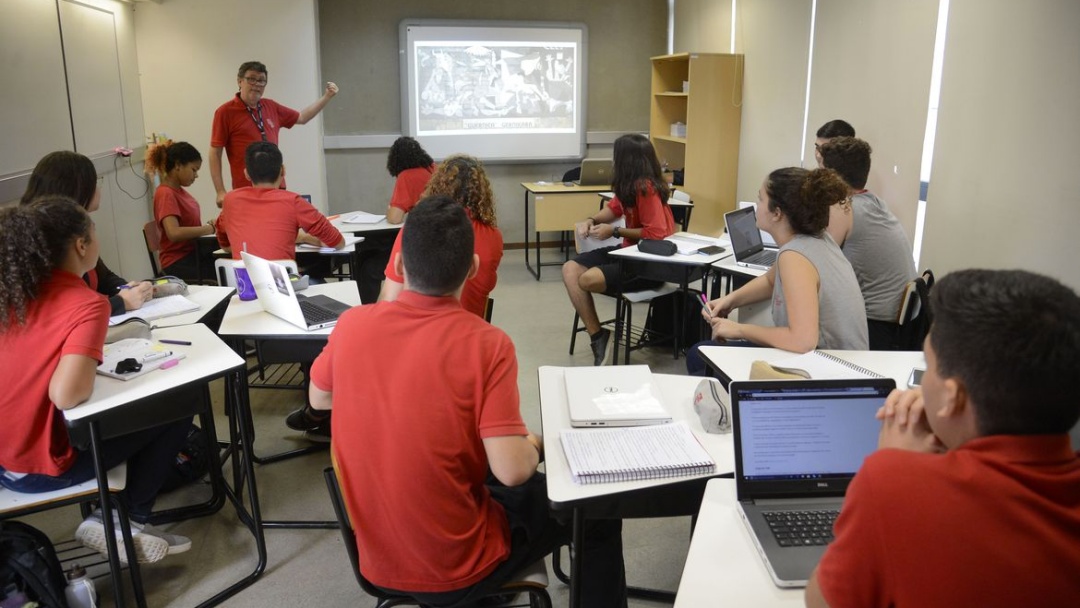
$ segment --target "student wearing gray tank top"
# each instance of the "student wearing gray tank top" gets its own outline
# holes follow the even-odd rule
[[[848,196],[848,187],[834,171],[827,169],[809,170],[791,167],[773,171],[760,188],[756,211],[758,227],[773,236],[780,248],[776,264],[764,274],[731,293],[709,302],[703,316],[711,326],[713,342],[696,344],[687,355],[687,367],[690,374],[703,375],[706,368],[697,349],[702,345],[741,341],[797,352],[805,352],[818,348],[866,350],[868,343],[865,309],[858,283],[850,264],[831,237],[826,233],[831,205]],[[772,298],[773,327],[734,322],[726,317],[734,309]]]

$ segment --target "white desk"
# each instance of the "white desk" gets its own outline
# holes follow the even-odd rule
[[[173,349],[188,355],[177,365],[165,370],[156,370],[127,381],[101,376],[95,378],[94,388],[89,401],[63,412],[74,445],[85,445],[87,435],[96,473],[109,553],[110,570],[118,604],[122,604],[121,572],[113,526],[107,476],[101,451],[103,440],[198,414],[209,438],[217,438],[207,385],[213,379],[243,374],[244,361],[203,324],[154,329],[153,338],[189,341],[191,346],[173,345]],[[201,607],[217,605],[251,584],[261,575],[266,565],[266,551],[256,503],[249,513],[239,498],[243,492],[237,488],[229,489],[223,475],[217,449],[213,446],[208,451],[215,496],[204,504],[169,512],[153,514],[155,518],[167,518],[171,515],[205,515],[219,511],[226,497],[233,503],[239,518],[255,537],[259,562],[251,573],[203,603]],[[248,464],[245,477],[251,496],[256,492],[252,467]],[[186,398],[197,391],[195,398]]]
[[[197,285],[189,285],[189,292],[185,297],[201,306],[198,310],[173,316],[160,318],[152,322],[152,326],[156,328],[172,327],[203,322],[204,318],[231,296],[235,292],[235,288]]]
[[[576,581],[582,581],[582,573],[587,567],[582,560],[583,524],[592,508],[606,517],[653,517],[691,515],[695,514],[706,479],[721,475],[730,475],[734,468],[734,451],[732,434],[705,434],[692,406],[693,391],[702,378],[654,374],[666,407],[674,420],[685,420],[697,438],[717,464],[715,472],[708,474],[673,478],[581,485],[574,483],[559,438],[562,431],[571,428],[565,388],[564,368],[545,366],[539,368],[540,403],[545,449],[545,466],[548,497],[551,508],[557,511],[572,511],[574,546],[578,548],[572,567],[570,598],[570,607],[581,607],[580,588]],[[682,499],[694,501],[686,508],[681,508]],[[650,595],[655,598],[660,593],[654,591]]]
[[[793,357],[795,353],[773,348],[707,346],[700,349],[706,364],[719,373],[721,381],[748,380],[752,362],[756,360],[773,361]],[[887,377],[893,378],[898,388],[906,388],[908,378],[913,367],[925,367],[925,357],[921,351],[864,351],[842,350],[822,350],[838,357]]]
[[[343,234],[347,233],[356,234],[386,232],[391,232],[395,233],[403,227],[403,224],[392,224],[387,222],[385,218],[379,222],[370,224],[352,223],[345,222],[344,218],[349,217],[358,211],[350,211],[350,212],[339,214],[330,219],[331,224]]]
[[[750,537],[737,512],[735,482],[730,479],[713,479],[708,482],[693,534],[675,602],[674,608],[698,608],[708,606],[728,606],[762,608],[804,607],[803,589],[782,589],[774,585]]]

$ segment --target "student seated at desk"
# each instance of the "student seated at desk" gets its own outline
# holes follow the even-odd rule
[[[424,192],[436,168],[434,161],[416,140],[410,137],[403,136],[396,139],[389,151],[387,161],[387,169],[390,175],[396,179],[387,214],[387,222],[391,224],[402,224],[406,214],[417,204]]]
[[[467,280],[461,299],[462,307],[483,318],[489,294],[495,288],[498,277],[497,272],[503,253],[503,239],[496,222],[494,199],[490,183],[480,161],[470,156],[458,154],[448,157],[436,170],[428,184],[425,196],[447,196],[465,208],[473,227],[475,252],[478,256],[480,265],[478,272]],[[400,232],[393,246],[390,260],[385,269],[385,278],[378,301],[392,301],[404,290],[404,281],[393,262],[393,256],[401,252],[402,236]]]
[[[853,126],[849,123],[840,119],[834,119],[823,124],[816,133],[815,148],[815,157],[818,168],[825,168],[821,153],[821,147],[834,138],[841,137],[856,137],[856,132]]]
[[[101,184],[92,161],[84,155],[68,151],[57,151],[44,156],[34,168],[19,204],[27,204],[40,197],[54,195],[70,198],[91,214],[99,208],[101,197]],[[147,281],[128,281],[113,273],[99,257],[96,266],[83,275],[83,280],[93,289],[109,298],[110,316],[122,314],[127,311],[138,309],[146,302],[153,298],[153,286]]]
[[[0,369],[10,370],[0,400],[0,413],[5,421],[0,432],[0,485],[12,491],[30,493],[55,491],[95,478],[92,452],[72,447],[61,410],[73,408],[92,396],[97,368],[102,359],[110,306],[104,297],[90,289],[80,277],[97,265],[99,245],[94,225],[86,211],[68,197],[46,196],[25,204],[0,210],[0,228],[7,246],[0,249]],[[192,425],[189,419],[109,439],[101,445],[107,469],[128,461],[126,496],[130,505],[133,539],[140,562],[153,562],[191,548],[190,540],[137,523],[148,520],[156,497]],[[76,538],[86,546],[106,554],[107,548],[104,527],[99,512],[88,517],[77,529]]]
[[[760,189],[756,210],[757,226],[772,236],[780,247],[776,262],[767,272],[734,291],[710,302],[702,315],[711,326],[713,341],[742,341],[797,352],[806,352],[817,348],[866,350],[868,342],[865,311],[861,292],[851,265],[826,231],[831,205],[847,197],[848,187],[834,171],[826,169],[809,170],[791,167],[772,171]],[[735,308],[772,298],[773,328],[731,321],[726,317]],[[687,356],[687,370],[692,375],[705,375],[705,365],[698,348],[714,342],[703,342],[691,348]]]
[[[910,242],[901,224],[888,208],[887,204],[865,188],[871,165],[871,147],[865,141],[852,137],[835,137],[817,148],[824,167],[834,169],[848,185],[850,198],[831,207],[828,231],[851,264],[863,294],[867,319],[870,350],[896,350],[900,327],[897,323],[906,285],[917,276]]]
[[[925,608],[968,606],[983,608],[1080,606],[1080,455],[1072,450],[1068,433],[1080,418],[1075,379],[1080,375],[1080,296],[1056,280],[1024,271],[963,270],[939,279],[930,295],[933,324],[924,345],[926,368],[921,389],[894,392],[877,414],[882,421],[878,451],[867,457],[850,485],[834,528],[835,541],[828,547],[806,589],[807,606]]]
[[[527,429],[520,415],[517,362],[513,343],[503,331],[463,309],[459,299],[468,278],[478,273],[479,259],[474,251],[472,222],[461,206],[446,196],[426,197],[412,212],[402,231],[402,248],[393,261],[406,286],[395,301],[354,308],[343,314],[312,369],[310,399],[313,407],[334,411],[332,448],[347,508],[357,531],[357,543],[364,576],[379,587],[413,596],[426,605],[470,605],[469,600],[506,583],[516,572],[539,560],[570,538],[570,526],[549,518],[545,477],[535,470],[541,459],[542,440]],[[583,581],[584,607],[626,607],[620,520],[588,521],[587,559],[590,566]],[[370,345],[393,343],[397,355],[393,357]]]
[[[163,274],[176,276],[187,281],[196,281],[199,277],[199,262],[196,238],[215,234],[215,223],[212,219],[202,223],[199,202],[184,188],[192,185],[202,165],[201,155],[195,147],[186,142],[170,142],[151,146],[147,151],[145,166],[148,173],[158,173],[161,182],[154,194],[154,217],[160,228],[160,247],[159,254],[160,266]],[[213,268],[213,255],[206,255],[201,262],[204,268]]]
[[[219,244],[236,260],[240,259],[240,252],[245,250],[250,254],[270,260],[295,259],[295,244],[300,243],[344,249],[344,238],[317,209],[298,194],[279,188],[285,175],[282,155],[277,145],[259,140],[247,147],[245,174],[253,182],[252,186],[238,188],[227,193],[216,225]]]
[[[584,236],[604,240],[614,237],[623,237],[620,247],[628,247],[642,239],[662,239],[675,233],[673,214],[667,203],[670,193],[654,148],[648,138],[640,134],[627,134],[618,138],[614,144],[613,177],[612,189],[615,195],[602,210],[586,219]],[[647,289],[661,282],[623,276],[620,263],[607,254],[619,247],[605,247],[582,253],[563,265],[563,280],[572,304],[590,336],[595,366],[603,365],[611,332],[601,327],[592,293],[614,294],[624,291]],[[611,222],[625,216],[625,228],[613,227]]]

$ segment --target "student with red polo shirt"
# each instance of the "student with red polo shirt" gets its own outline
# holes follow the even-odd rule
[[[883,420],[878,451],[867,458],[850,485],[835,528],[835,537],[811,577],[806,592],[807,606],[925,608],[972,606],[983,608],[1080,606],[1080,455],[1072,450],[1068,433],[1080,418],[1075,381],[1080,372],[1080,296],[1054,279],[1024,271],[963,270],[940,279],[931,291],[932,328],[925,342],[926,369],[920,389],[894,392],[877,416]]]
[[[648,138],[640,134],[627,134],[618,138],[614,145],[613,198],[604,209],[586,219],[585,236],[605,240],[614,236],[624,238],[621,247],[631,246],[641,239],[663,239],[675,232],[673,215],[667,201],[670,193],[654,148]],[[592,294],[646,289],[661,282],[623,276],[619,263],[607,254],[619,247],[605,247],[583,253],[563,265],[563,280],[572,304],[590,336],[595,365],[603,365],[611,332],[601,327]],[[625,228],[613,227],[611,222],[625,216]]]
[[[391,176],[396,179],[387,214],[387,223],[398,224],[403,222],[406,214],[418,203],[436,168],[434,161],[416,140],[403,135],[396,140],[388,152],[387,169]]]
[[[475,252],[479,258],[480,265],[477,273],[467,281],[461,299],[462,307],[483,318],[490,292],[495,288],[498,279],[497,272],[503,253],[503,239],[496,223],[494,199],[490,183],[480,161],[470,156],[459,154],[450,156],[439,165],[428,184],[425,196],[446,195],[465,208],[473,225]],[[380,302],[394,300],[404,288],[403,278],[394,265],[393,256],[401,251],[401,235],[400,232],[393,246],[390,260],[385,270],[385,278],[379,297]]]
[[[300,242],[343,249],[344,238],[317,209],[297,194],[280,188],[285,172],[282,155],[277,146],[268,142],[255,142],[247,148],[245,173],[255,182],[253,186],[239,188],[229,192],[216,224],[218,240],[221,247],[230,252],[233,259],[240,259],[240,252],[245,250],[251,254],[268,260],[295,259],[295,244]],[[297,235],[300,229],[306,230],[306,234]]]
[[[202,223],[199,202],[184,189],[194,182],[202,165],[201,154],[188,142],[168,142],[151,146],[147,152],[145,165],[147,171],[157,173],[161,182],[154,194],[154,215],[160,229],[160,240],[159,259],[163,274],[176,276],[188,281],[197,280],[199,263],[195,239],[215,233],[214,220]],[[213,265],[212,257],[208,257],[202,262],[207,269]]]
[[[9,370],[0,399],[0,485],[15,492],[38,493],[62,489],[94,478],[93,455],[87,450],[72,447],[61,411],[74,407],[90,398],[102,354],[110,307],[105,297],[89,288],[81,277],[97,264],[99,249],[96,231],[87,211],[67,197],[45,196],[26,204],[0,209],[0,228],[7,246],[0,248],[0,368]],[[133,538],[139,561],[152,562],[189,549],[191,540],[136,523],[148,520],[157,494],[187,436],[192,421],[184,420],[106,440],[102,448],[107,469],[128,461],[127,497],[130,504]],[[98,512],[81,523],[75,537],[88,547],[106,554],[105,529]]]
[[[549,518],[544,475],[537,472],[543,441],[528,431],[520,415],[517,362],[513,343],[503,331],[463,309],[459,299],[467,279],[478,271],[479,257],[474,251],[472,222],[460,205],[446,196],[426,197],[412,212],[402,231],[402,248],[393,261],[406,286],[395,301],[353,308],[340,319],[312,370],[310,401],[316,408],[334,411],[332,448],[348,509],[357,530],[357,546],[365,577],[379,587],[411,595],[426,605],[472,605],[473,599],[501,586],[522,568],[544,557],[570,537],[570,526]],[[588,521],[583,605],[593,608],[626,607],[620,520]],[[394,344],[394,358],[370,345]]]
[[[245,153],[251,143],[261,141],[278,145],[280,129],[305,124],[317,115],[338,92],[337,84],[327,81],[325,94],[300,112],[263,97],[268,78],[267,68],[262,62],[250,61],[239,66],[237,77],[238,91],[232,99],[215,110],[212,126],[210,157],[210,173],[217,194],[216,201],[218,208],[222,206],[226,192],[221,165],[223,151],[228,156],[233,189],[253,185],[244,173]]]
[[[48,154],[39,161],[32,172],[26,189],[19,204],[27,204],[40,197],[56,195],[70,198],[91,214],[100,207],[101,185],[94,164],[88,157],[73,151],[57,151]],[[154,292],[151,283],[144,281],[128,281],[117,275],[99,258],[96,266],[84,275],[83,280],[93,289],[109,298],[110,314],[117,315],[139,308],[153,297]]]

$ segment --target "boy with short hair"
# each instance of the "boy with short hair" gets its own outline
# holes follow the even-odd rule
[[[925,343],[926,367],[921,390],[895,391],[878,414],[883,421],[878,450],[867,458],[848,489],[831,543],[805,590],[807,606],[924,608],[974,606],[982,608],[1080,606],[1080,455],[1072,451],[1068,432],[1080,417],[1074,379],[1080,374],[1080,296],[1055,280],[1025,271],[965,270],[940,279],[931,293],[933,324]]]
[[[446,196],[426,197],[410,213],[402,233],[402,249],[392,262],[404,279],[404,289],[395,300],[354,308],[343,314],[313,367],[309,392],[312,408],[334,411],[332,447],[348,510],[355,524],[359,554],[366,578],[383,589],[408,594],[429,605],[463,604],[503,585],[518,571],[570,540],[570,527],[549,518],[544,476],[536,471],[543,445],[541,439],[528,431],[520,416],[515,349],[508,335],[462,307],[459,298],[466,280],[476,274],[479,262],[474,250],[472,223],[462,207]],[[587,563],[592,564],[584,584],[585,605],[597,608],[626,606],[620,520],[588,521]],[[393,344],[394,357],[375,345]]]

